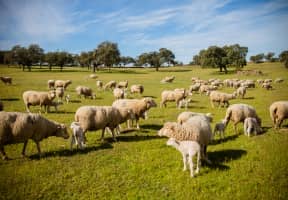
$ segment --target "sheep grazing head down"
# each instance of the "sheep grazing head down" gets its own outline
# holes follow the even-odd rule
[[[152,107],[157,107],[157,105],[155,101],[151,98],[149,97],[145,97],[147,98],[144,98],[145,103],[146,101],[147,107],[148,109]]]
[[[69,138],[69,134],[67,128],[64,124],[59,124],[57,127],[57,129],[55,135],[57,137],[64,137],[62,138],[67,139]]]

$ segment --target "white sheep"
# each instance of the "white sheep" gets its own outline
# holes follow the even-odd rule
[[[65,90],[71,83],[72,85],[72,81],[70,80],[56,80],[55,83],[55,88],[59,87],[63,87]]]
[[[183,160],[183,171],[186,171],[187,167],[187,157],[190,169],[190,176],[193,177],[194,177],[194,169],[193,162],[193,158],[197,153],[197,160],[196,169],[195,173],[198,174],[200,169],[200,163],[201,155],[200,146],[197,142],[193,141],[178,141],[173,138],[169,138],[169,139],[166,144],[169,146],[173,146],[174,147],[182,154]]]
[[[67,104],[70,102],[70,98],[71,98],[69,94],[65,95],[65,100]]]
[[[12,78],[10,77],[3,77],[1,76],[0,78],[5,85],[11,84],[10,85],[12,84]]]
[[[200,83],[196,83],[192,85],[191,85],[188,90],[188,92],[190,95],[194,92],[200,91],[199,90],[199,89],[201,85]]]
[[[184,99],[180,100],[179,104],[178,109],[182,109],[180,108],[185,107],[186,111],[188,108],[189,103],[193,102],[192,101],[192,99],[190,98],[186,99]]]
[[[158,106],[157,105],[156,103],[152,98],[148,97],[144,97],[146,98],[138,99],[120,99],[113,102],[112,106],[117,108],[119,109],[123,108],[124,109],[130,109],[133,113],[135,115],[136,125],[137,129],[139,129],[139,121],[140,117],[143,118],[145,117],[145,112],[147,112],[150,108]]]
[[[176,107],[179,107],[179,102],[186,97],[185,90],[176,91],[174,90],[163,90],[161,94],[161,98],[160,107],[163,107],[163,104],[166,108],[166,102],[168,102],[175,101],[176,103]]]
[[[176,76],[169,76],[171,77],[166,77],[159,82],[163,83],[172,83],[174,81],[175,77]]]
[[[288,118],[288,101],[276,101],[271,104],[269,108],[270,114],[270,116],[273,122],[274,127],[277,128],[281,128],[281,124],[282,124],[284,120]]]
[[[45,112],[49,111],[48,110],[48,105],[51,105],[51,103],[55,97],[55,91],[43,92],[39,91],[35,91],[29,90],[30,91],[25,91],[22,96],[23,98],[24,103],[26,107],[27,112],[30,112],[29,107],[32,106],[40,105],[40,113],[41,111],[41,107],[44,106],[45,108]]]
[[[284,79],[282,78],[277,78],[273,81],[276,83],[280,83],[284,82]]]
[[[139,84],[135,85],[132,85],[130,88],[130,92],[133,93],[137,93],[142,94],[144,91],[144,86]]]
[[[55,81],[56,80],[49,80],[47,81],[48,89],[54,89]]]
[[[241,97],[243,100],[246,93],[246,86],[240,86],[236,91],[237,97]]]
[[[58,99],[58,103],[61,99],[61,102],[63,97],[64,97],[64,88],[62,87],[57,87],[55,91],[56,96]]]
[[[205,159],[208,163],[211,163],[208,158],[207,153],[207,148],[208,144],[212,141],[213,137],[213,135],[211,129],[210,122],[203,116],[197,115],[188,119],[185,123],[181,124],[180,124],[176,122],[166,122],[163,126],[158,132],[158,136],[165,136],[171,138],[175,138],[176,140],[183,141],[187,140],[194,141],[198,142],[201,146],[201,158]]]
[[[63,102],[59,102],[51,101],[51,103],[50,101],[48,105],[47,103],[48,108],[47,109],[49,113],[50,111],[50,107],[54,107],[55,111],[58,112],[58,109],[59,105],[63,105]]]
[[[125,94],[124,89],[118,88],[114,88],[113,90],[113,94],[116,99],[123,99]]]
[[[127,88],[128,86],[128,80],[124,80],[126,81],[121,81],[117,84],[117,88]]]
[[[212,114],[210,113],[201,113],[186,111],[187,112],[183,112],[179,114],[177,118],[177,122],[180,124],[182,124],[188,120],[190,118],[197,115],[204,116],[209,123],[210,121],[210,124],[213,120]]]
[[[273,88],[270,82],[265,82],[262,84],[262,88],[264,88],[268,90],[272,90]]]
[[[10,144],[20,143],[24,143],[22,152],[22,156],[25,156],[25,150],[29,139],[32,139],[36,144],[39,155],[41,154],[40,145],[40,141],[51,136],[62,137],[68,140],[69,136],[66,126],[62,124],[49,120],[38,114],[32,114],[16,112],[8,112],[2,111],[0,114],[0,150],[3,159],[8,159],[8,158],[4,150],[4,146]]]
[[[77,86],[75,89],[76,92],[79,97],[81,98],[81,94],[82,96],[83,94],[84,98],[89,97],[92,99],[95,99],[96,97],[95,93],[93,93],[92,89],[88,87],[84,86]]]
[[[233,104],[228,107],[226,111],[226,115],[224,121],[226,128],[230,120],[233,122],[234,126],[234,131],[236,135],[237,133],[237,124],[240,122],[244,122],[245,118],[250,117],[256,118],[258,124],[261,126],[261,120],[258,116],[255,109],[251,106],[246,104]]]
[[[95,74],[90,74],[89,77],[91,79],[96,79],[98,76]]]
[[[85,139],[84,132],[80,125],[80,123],[76,122],[72,122],[70,126],[70,127],[72,130],[72,135],[70,147],[71,151],[74,144],[81,149],[83,149],[84,148],[86,144],[85,143]]]
[[[257,118],[247,117],[244,121],[244,133],[246,136],[247,134],[249,138],[252,133],[254,133],[256,135],[261,133],[262,131],[262,130],[256,119]]]
[[[226,128],[225,124],[225,120],[221,120],[223,121],[216,123],[214,129],[213,133],[214,137],[215,137],[217,133],[220,135],[220,139],[224,138],[222,139],[224,139],[225,135],[225,128]]]
[[[117,82],[113,80],[111,81],[110,81],[104,85],[104,90],[111,89],[111,90],[115,88],[117,83],[115,83]]]
[[[228,107],[229,105],[229,100],[237,98],[236,97],[236,93],[230,94],[222,92],[216,91],[211,91],[209,95],[209,97],[212,108],[214,108],[214,102],[217,102],[220,108],[221,104],[224,106]]]
[[[97,80],[96,83],[96,85],[98,89],[102,89],[103,87],[103,82],[99,80]]]

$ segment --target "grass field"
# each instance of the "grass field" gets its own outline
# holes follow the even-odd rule
[[[143,96],[153,96],[159,106],[161,90],[180,87],[188,87],[191,83],[191,77],[196,76],[202,79],[219,78],[223,80],[228,78],[252,79],[281,77],[285,79],[284,83],[278,84],[273,84],[274,89],[269,92],[258,86],[247,91],[246,99],[233,99],[230,103],[246,103],[255,107],[258,114],[261,118],[265,133],[260,135],[249,138],[241,134],[235,137],[231,123],[227,126],[225,142],[220,142],[218,138],[208,147],[208,155],[214,164],[201,166],[200,174],[191,179],[188,171],[182,173],[182,156],[173,148],[166,146],[167,138],[157,138],[157,132],[166,121],[176,121],[177,115],[184,110],[175,109],[175,103],[168,103],[168,108],[152,108],[149,112],[149,119],[140,121],[141,129],[122,134],[118,138],[118,142],[112,142],[111,135],[105,134],[105,142],[99,141],[101,131],[87,132],[88,146],[84,151],[69,150],[70,141],[51,137],[41,142],[41,146],[43,154],[42,158],[38,159],[36,146],[31,140],[28,144],[26,152],[31,158],[25,160],[21,156],[22,144],[9,145],[5,147],[6,153],[13,160],[5,161],[0,160],[0,199],[150,199],[273,199],[287,199],[288,195],[288,134],[286,121],[282,130],[273,130],[268,108],[271,103],[277,100],[288,100],[288,72],[281,63],[264,63],[256,65],[248,65],[244,69],[259,69],[264,72],[264,76],[238,76],[233,73],[221,74],[215,69],[203,69],[196,67],[180,67],[160,68],[159,73],[152,69],[113,69],[109,71],[103,70],[96,73],[103,82],[111,80],[129,80],[129,85],[136,84],[143,84],[145,88]],[[25,112],[22,96],[24,90],[47,90],[47,79],[70,79],[73,83],[69,86],[67,91],[71,96],[72,102],[59,107],[60,111],[55,113],[53,107],[51,113],[42,114],[49,119],[64,123],[68,126],[73,120],[76,109],[82,105],[111,105],[114,100],[112,93],[96,90],[95,79],[85,79],[92,72],[79,68],[66,69],[62,72],[35,69],[30,72],[23,72],[18,68],[10,68],[0,65],[0,75],[13,77],[13,84],[9,87],[0,82],[0,97],[6,111],[16,111]],[[193,102],[189,105],[189,110],[197,112],[213,112],[214,120],[211,127],[225,116],[225,108],[211,108],[207,97],[196,94],[192,96]],[[84,85],[95,88],[96,94],[96,100],[77,98],[74,90],[77,85]],[[176,75],[175,81],[170,84],[159,84],[162,77]],[[231,88],[223,88],[222,91],[233,92]],[[38,112],[39,107],[32,107],[32,112]],[[142,98],[138,95],[129,95],[129,97]],[[238,126],[243,133],[242,125]]]

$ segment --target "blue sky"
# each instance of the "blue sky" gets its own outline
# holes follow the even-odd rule
[[[282,51],[288,49],[288,0],[282,0],[190,0],[93,0],[5,0],[0,0],[0,50],[6,50],[17,44],[26,46],[32,43],[38,43],[46,51],[63,50],[76,53],[95,49],[100,42],[107,41],[117,42],[122,55],[135,57],[144,52],[154,51],[163,47],[172,50],[175,54],[177,60],[187,63],[192,60],[193,55],[197,54],[200,50],[213,45],[223,46],[237,43],[250,49],[248,56],[260,53],[274,52],[278,55]]]

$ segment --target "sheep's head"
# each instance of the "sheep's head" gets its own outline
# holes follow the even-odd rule
[[[179,143],[175,138],[169,138],[167,142],[166,141],[166,145],[171,146],[176,146],[177,145],[178,147]]]
[[[56,135],[55,136],[59,137],[63,137],[64,139],[68,139],[69,137],[68,131],[66,126],[64,124],[61,124],[57,125]]]
[[[145,99],[144,97],[144,101],[146,104],[146,108],[149,109],[152,107],[157,107],[157,105],[155,101],[150,97],[146,97]]]
[[[175,130],[175,128],[176,122],[166,122],[163,126],[158,132],[158,136],[164,136],[168,137],[173,134],[174,134]]]

